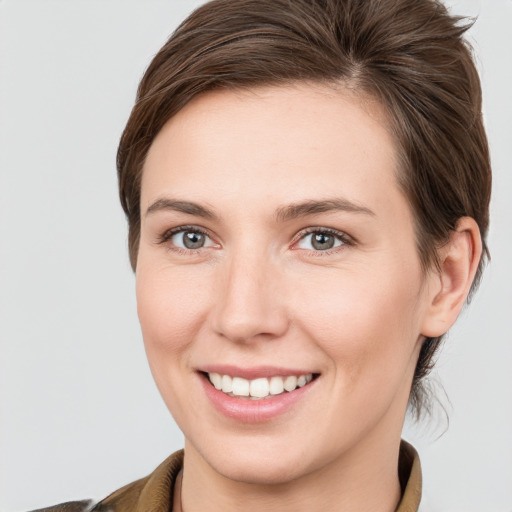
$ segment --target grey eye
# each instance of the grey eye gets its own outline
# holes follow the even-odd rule
[[[171,242],[176,246],[185,249],[199,249],[208,245],[208,242],[212,242],[211,241],[208,236],[198,231],[187,230],[175,233],[171,238]]]
[[[298,247],[302,249],[318,251],[328,250],[343,245],[344,243],[341,237],[329,232],[324,232],[318,231],[306,234],[299,242]]]
[[[318,250],[324,250],[329,249],[333,247],[335,242],[334,236],[323,233],[317,233],[312,235],[311,243],[314,248]]]

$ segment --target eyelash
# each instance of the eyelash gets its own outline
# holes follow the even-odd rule
[[[311,234],[323,234],[335,237],[341,242],[341,245],[330,249],[320,250],[315,251],[311,250],[310,252],[316,257],[328,256],[341,250],[345,247],[355,245],[355,240],[346,233],[331,228],[321,227],[311,227],[299,233],[291,245],[295,246],[307,236]]]
[[[341,241],[341,245],[331,249],[319,250],[315,251],[313,250],[309,251],[316,256],[326,256],[343,249],[343,247],[355,245],[355,240],[346,233],[331,228],[319,227],[313,227],[305,229],[299,233],[292,242],[292,248],[307,236],[311,234],[325,234],[336,238]],[[185,225],[168,230],[158,237],[157,244],[166,244],[174,235],[188,231],[201,234],[211,239],[210,233],[206,230],[194,225]],[[179,253],[189,255],[197,253],[205,247],[194,249],[185,249],[172,245],[169,249]]]
[[[197,226],[191,225],[187,225],[183,226],[180,226],[166,231],[158,237],[157,244],[165,244],[170,241],[173,236],[179,233],[188,232],[198,233],[203,235],[211,239],[212,238],[209,232]],[[185,249],[173,245],[169,246],[169,250],[182,254],[189,255],[199,253],[203,247],[196,249]]]

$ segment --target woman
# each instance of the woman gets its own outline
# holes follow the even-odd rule
[[[482,123],[480,84],[460,26],[437,1],[431,1],[381,0],[358,3],[347,0],[215,0],[194,12],[156,55],[140,84],[138,98],[119,145],[118,166],[121,201],[128,219],[131,264],[136,274],[138,311],[148,358],[159,391],[185,436],[185,449],[166,460],[154,473],[115,492],[100,503],[76,502],[49,510],[356,510],[417,511],[421,495],[421,474],[418,455],[400,436],[408,404],[420,415],[425,399],[421,381],[431,368],[437,348],[479,280],[485,259],[491,177],[487,143]]]

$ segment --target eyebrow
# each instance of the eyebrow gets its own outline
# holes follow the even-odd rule
[[[310,200],[292,204],[277,208],[275,212],[275,217],[278,222],[284,222],[305,216],[334,211],[341,211],[353,213],[357,213],[375,216],[374,212],[368,208],[350,201],[344,198],[332,198],[334,199],[316,200]],[[146,216],[155,212],[164,210],[169,210],[214,220],[218,220],[218,216],[211,210],[203,206],[193,202],[166,198],[162,198],[157,200],[148,207],[145,214]]]
[[[283,222],[310,215],[334,211],[341,211],[375,216],[375,213],[370,209],[362,205],[357,204],[344,198],[333,198],[324,200],[310,200],[303,202],[291,204],[277,209],[275,215],[278,221]]]
[[[213,211],[205,207],[193,202],[164,198],[160,198],[150,205],[146,211],[145,216],[149,214],[164,210],[169,210],[191,215],[197,216],[210,219],[217,219],[217,217]]]

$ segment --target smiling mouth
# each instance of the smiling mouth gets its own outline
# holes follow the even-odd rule
[[[245,378],[227,375],[222,375],[218,373],[209,372],[204,374],[215,388],[220,391],[231,397],[252,400],[257,400],[270,399],[277,396],[294,391],[307,385],[319,375],[311,373],[298,375],[263,377],[250,380]]]

